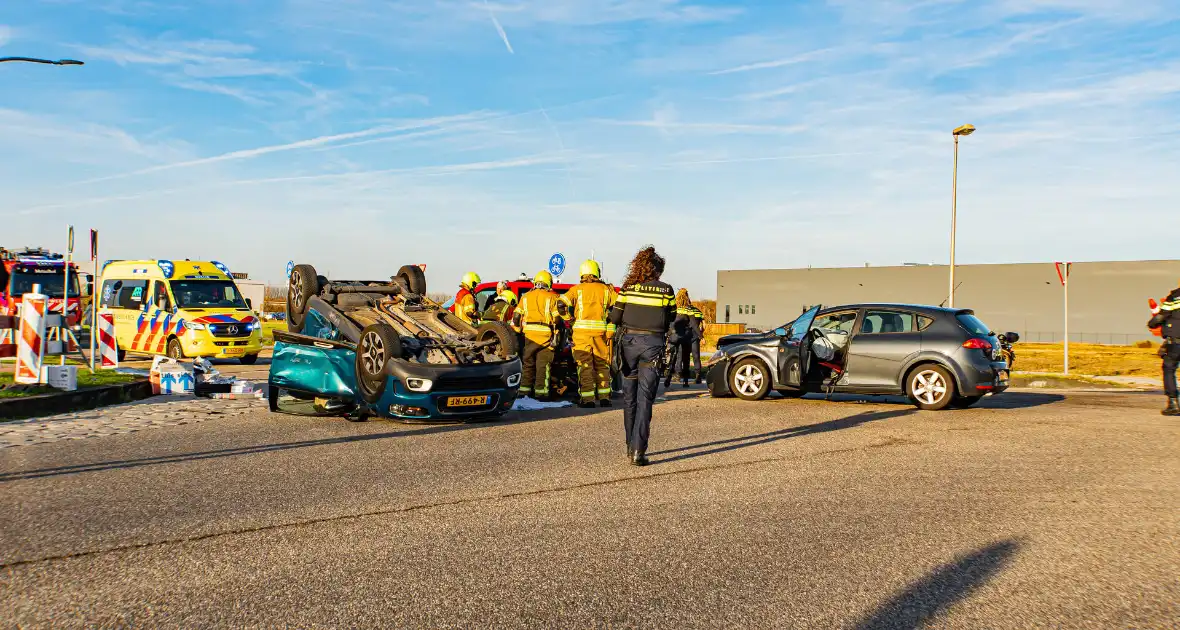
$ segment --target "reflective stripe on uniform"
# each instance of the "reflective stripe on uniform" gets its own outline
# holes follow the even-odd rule
[[[550,326],[546,324],[537,324],[531,323],[523,325],[523,330],[527,332],[538,332],[549,333],[553,331]]]
[[[572,326],[572,329],[576,330],[599,331],[604,331],[613,330],[613,326],[606,321],[594,320],[587,320],[577,319]]]
[[[1180,300],[1176,300],[1174,301],[1163,301],[1160,305],[1160,310],[1170,311],[1180,309]]]
[[[674,299],[665,296],[655,297],[649,297],[644,294],[637,294],[625,292],[619,296],[616,304],[631,304],[661,308],[668,306],[674,303]]]

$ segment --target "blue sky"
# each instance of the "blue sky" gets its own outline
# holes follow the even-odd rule
[[[959,194],[959,262],[988,262],[1173,258],[1180,225],[1180,3],[1175,0],[829,0],[825,2],[725,2],[709,0],[48,0],[7,3],[0,15],[0,55],[82,58],[84,68],[0,63],[0,245],[64,245],[64,225],[101,229],[104,257],[213,258],[263,279],[281,281],[286,260],[309,262],[334,276],[382,276],[407,263],[426,263],[433,290],[452,290],[462,272],[473,268],[489,279],[536,271],[557,250],[576,262],[593,251],[616,281],[634,249],[653,242],[670,261],[666,279],[701,296],[713,296],[717,269],[946,262],[950,211],[951,129],[969,121],[980,130],[961,142]]]

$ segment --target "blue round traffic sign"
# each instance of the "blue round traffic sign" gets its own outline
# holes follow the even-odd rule
[[[549,260],[548,267],[550,273],[555,276],[559,276],[564,272],[566,264],[566,260],[563,254],[559,253],[554,253]]]
[[[294,263],[293,261],[289,261],[286,265],[286,276],[289,278],[292,272],[294,267]]]

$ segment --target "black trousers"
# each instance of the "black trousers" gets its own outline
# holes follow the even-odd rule
[[[1177,385],[1176,374],[1177,366],[1180,365],[1180,340],[1167,340],[1166,347],[1162,355],[1163,387],[1168,397],[1177,397]]]
[[[661,354],[664,350],[665,340],[662,335],[624,334],[619,342],[622,359],[624,421],[627,444],[633,449],[646,452],[649,438],[653,404],[658,391],[660,376],[658,369]]]
[[[690,379],[690,369],[689,367],[690,357],[692,361],[695,378],[699,380],[701,375],[700,339],[693,339],[680,342],[678,352],[680,367],[680,377],[685,380]]]

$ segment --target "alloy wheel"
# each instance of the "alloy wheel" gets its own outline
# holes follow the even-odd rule
[[[383,368],[385,363],[384,359],[385,351],[384,344],[378,334],[371,332],[364,336],[361,342],[361,350],[362,360],[365,371],[372,375],[379,374]]]
[[[757,395],[761,388],[765,377],[761,370],[752,364],[748,364],[740,367],[737,371],[734,377],[734,381],[737,388],[741,394],[749,396]]]
[[[925,370],[918,373],[914,378],[913,395],[920,402],[927,405],[935,405],[947,395],[948,389],[947,383],[941,374],[932,370]]]
[[[293,272],[291,278],[291,287],[293,291],[293,304],[297,309],[302,303],[303,295],[301,278],[301,274],[298,272]]]

